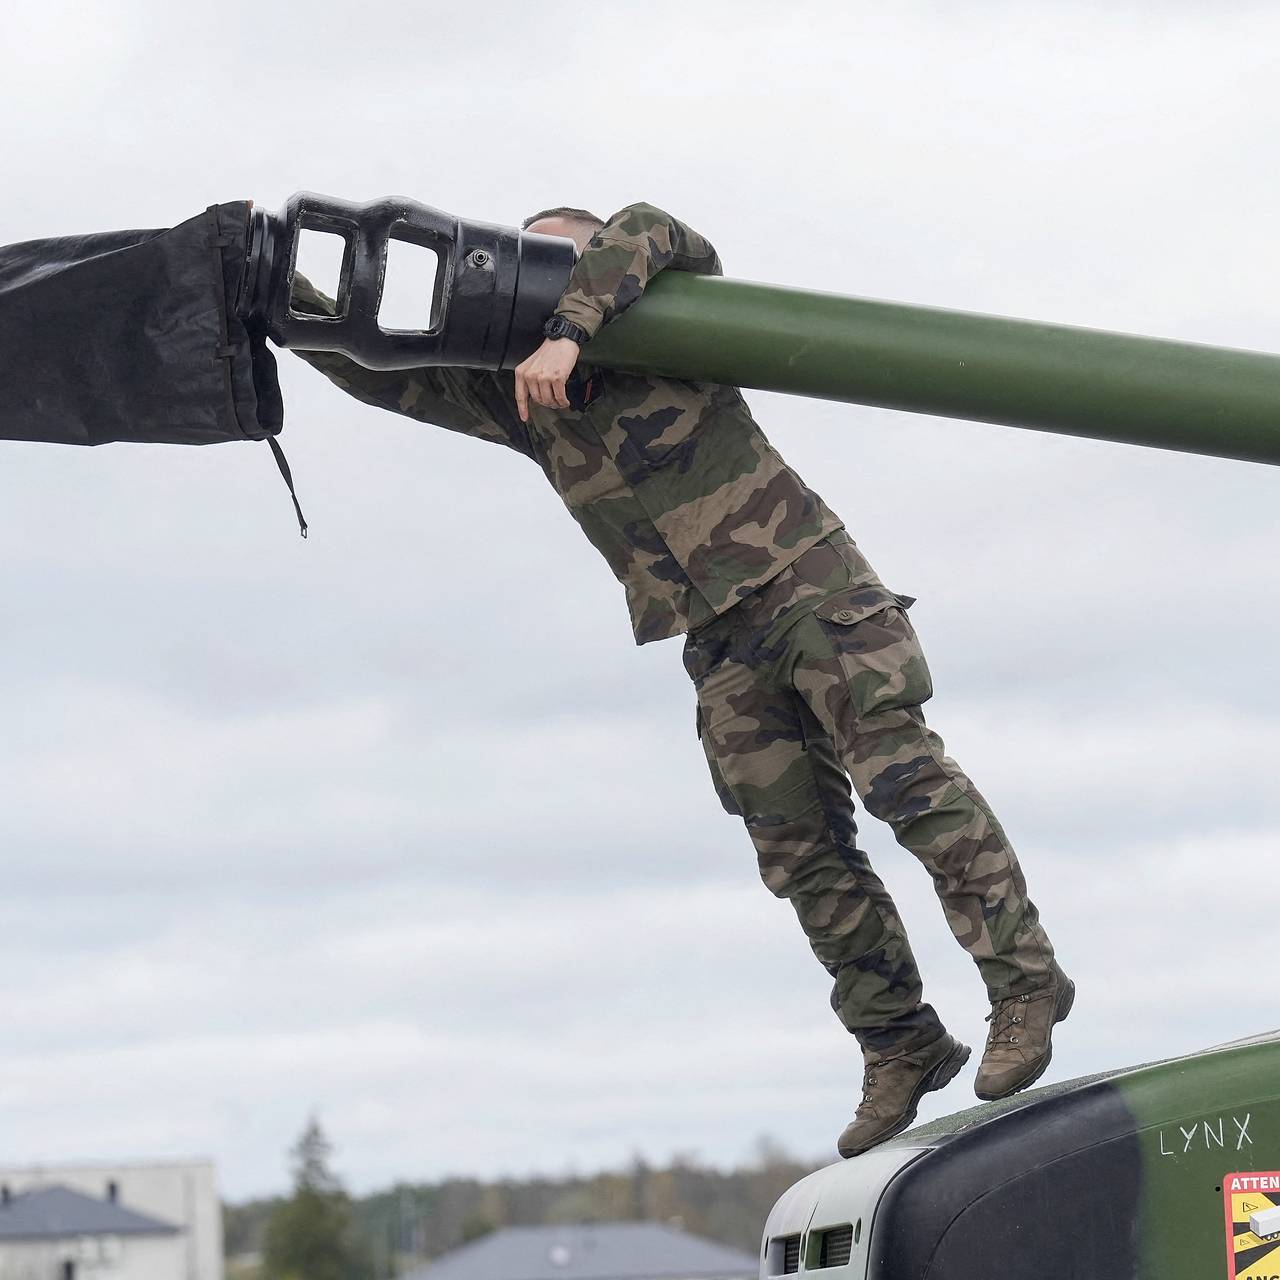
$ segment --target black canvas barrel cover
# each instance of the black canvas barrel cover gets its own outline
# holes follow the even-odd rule
[[[274,358],[261,334],[251,334],[234,311],[245,260],[250,201],[217,204],[171,229],[106,232],[30,241],[0,248],[0,366],[3,370],[3,393],[0,397],[0,439],[93,445],[116,441],[197,444],[273,437],[283,426],[283,407]]]
[[[891,1179],[876,1210],[869,1247],[868,1280],[1132,1280],[1145,1273],[1140,1244],[1143,1166],[1138,1123],[1119,1088],[1106,1079],[1051,1096],[1031,1099],[985,1121],[945,1137]]]

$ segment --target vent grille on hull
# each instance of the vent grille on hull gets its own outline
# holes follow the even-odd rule
[[[822,1268],[842,1266],[850,1263],[853,1241],[853,1227],[851,1223],[824,1231],[821,1236],[818,1266]]]
[[[801,1236],[797,1234],[782,1238],[781,1242],[783,1246],[783,1259],[782,1274],[798,1273],[799,1268]]]

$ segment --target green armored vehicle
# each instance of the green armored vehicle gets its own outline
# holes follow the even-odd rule
[[[828,1280],[998,1280],[1276,1280],[1280,1275],[1280,1035],[1279,1031],[1189,1056],[1052,1085],[926,1124],[862,1155],[811,1174],[784,1194],[767,1218],[761,1252],[760,1280],[813,1275]]]

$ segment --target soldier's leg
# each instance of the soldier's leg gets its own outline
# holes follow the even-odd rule
[[[930,873],[954,935],[975,960],[993,1001],[1045,987],[1053,975],[1053,952],[1008,839],[981,793],[944,751],[942,740],[926,726],[921,706],[933,693],[929,672],[903,603],[880,586],[861,586],[832,594],[792,634],[794,684],[832,737],[868,811],[890,824],[899,843],[918,857]]]
[[[686,663],[698,689],[700,735],[724,808],[742,817],[757,851],[762,880],[775,895],[789,899],[818,959],[836,979],[831,1002],[844,1025],[857,1037],[869,1060],[929,1044],[944,1033],[933,1008],[922,1002],[921,979],[893,902],[856,843],[850,786],[831,741],[795,692],[772,685],[767,664],[759,668],[730,656],[723,625],[717,639],[687,642]]]

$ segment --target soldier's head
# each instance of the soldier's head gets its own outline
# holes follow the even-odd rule
[[[580,253],[584,250],[591,236],[604,226],[603,220],[586,210],[567,206],[558,206],[541,211],[522,221],[521,228],[539,234],[572,238]]]

